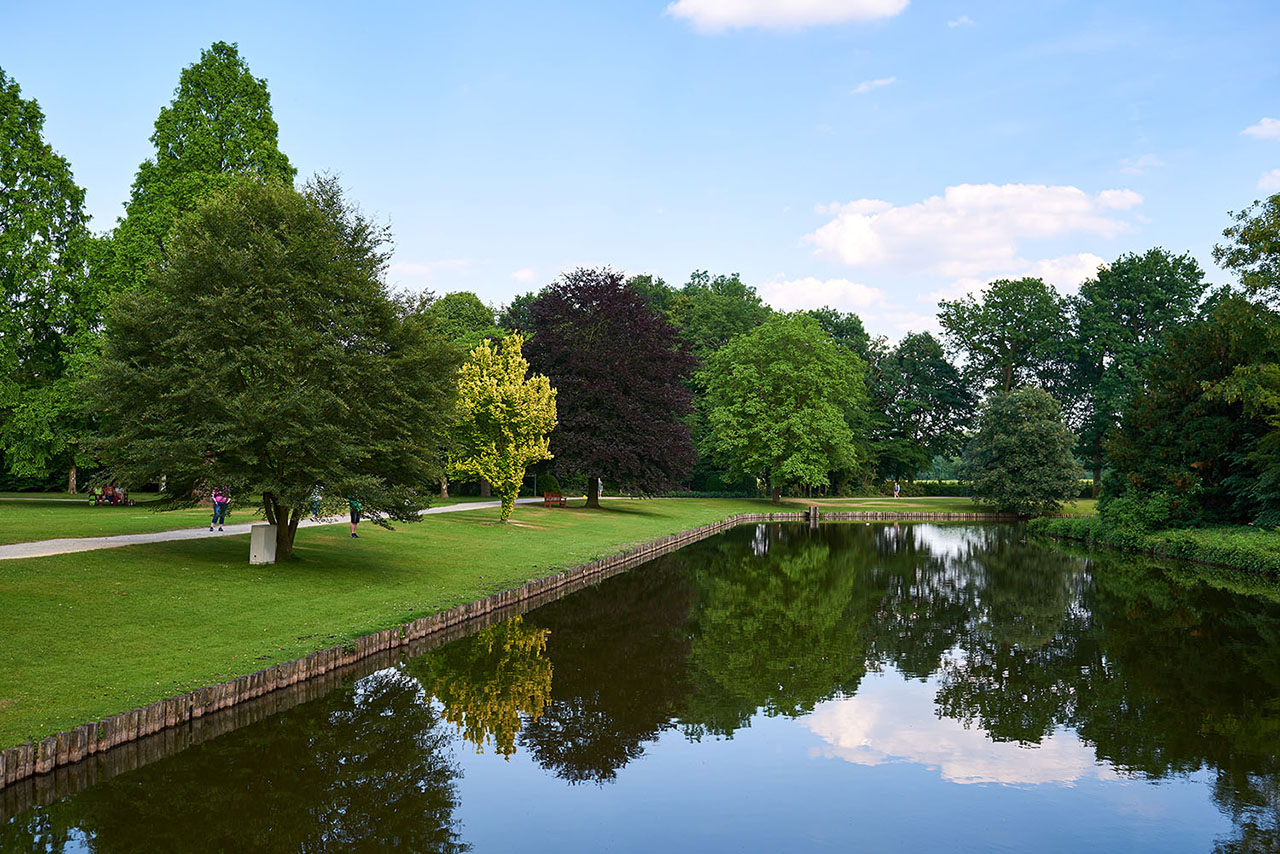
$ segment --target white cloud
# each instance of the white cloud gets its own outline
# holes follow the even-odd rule
[[[896,82],[896,77],[889,77],[865,81],[861,82],[858,86],[851,90],[851,94],[865,94],[875,89],[891,85]]]
[[[1162,167],[1166,165],[1162,159],[1153,154],[1144,154],[1134,158],[1127,158],[1121,161],[1121,167],[1120,171],[1126,174],[1141,175],[1148,169]]]
[[[1252,136],[1261,139],[1275,139],[1280,140],[1280,120],[1265,117],[1257,124],[1249,127],[1243,130],[1241,134]]]
[[[1280,192],[1280,169],[1273,169],[1263,174],[1258,181],[1257,188],[1262,191],[1271,193]]]
[[[525,267],[510,273],[510,278],[522,283],[527,283],[531,282],[535,279],[536,275],[533,269]]]
[[[1112,238],[1129,228],[1129,222],[1116,215],[1143,202],[1140,194],[1126,189],[1103,191],[1093,196],[1075,187],[1015,184],[1003,185],[986,184],[949,186],[944,193],[913,204],[898,206],[882,200],[860,199],[824,211],[835,218],[804,238],[821,254],[833,256],[854,267],[889,267],[898,272],[924,273],[955,278],[978,278],[1009,273],[1027,267],[1029,262],[1020,256],[1019,245],[1023,240],[1037,240],[1081,233]]]
[[[1105,263],[1104,259],[1094,253],[1078,253],[1031,262],[1024,262],[1024,266],[1009,271],[998,276],[978,277],[962,277],[952,282],[948,287],[933,291],[920,298],[925,301],[948,300],[960,299],[968,295],[981,293],[997,278],[1016,279],[1026,277],[1039,278],[1052,285],[1062,294],[1075,293],[1084,281],[1095,276],[1099,267]]]
[[[721,31],[726,29],[752,27],[766,29],[789,30],[821,25],[874,20],[892,17],[900,13],[907,7],[909,0],[677,0],[666,7],[667,14],[690,21],[696,29],[704,31]]]
[[[776,309],[783,311],[795,311],[829,306],[841,311],[860,313],[869,308],[883,304],[884,294],[878,289],[842,278],[822,280],[814,277],[806,277],[800,279],[771,282],[759,286],[758,291],[763,300]]]
[[[804,723],[827,744],[815,753],[865,766],[904,762],[935,768],[943,780],[959,784],[999,783],[1009,785],[1070,785],[1085,779],[1112,780],[1119,778],[1114,769],[1097,761],[1091,748],[1073,732],[1060,730],[1033,747],[990,740],[981,728],[968,729],[960,721],[935,714],[935,685],[909,680],[891,673],[865,679],[855,697],[821,703]]]
[[[962,15],[960,18],[948,21],[947,24],[948,28],[967,27],[975,26],[975,22],[966,15]]]

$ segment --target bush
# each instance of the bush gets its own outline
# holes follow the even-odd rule
[[[1280,531],[1243,526],[1230,526],[1150,531],[1141,531],[1133,521],[1119,525],[1110,523],[1102,516],[1032,520],[1029,527],[1032,532],[1051,537],[1080,540],[1090,545],[1110,546],[1272,574],[1280,575]]]
[[[562,492],[561,485],[559,481],[554,474],[548,473],[537,476],[538,489],[543,493],[554,492]]]

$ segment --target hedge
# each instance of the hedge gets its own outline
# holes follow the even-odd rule
[[[1033,520],[1028,527],[1032,532],[1053,538],[1077,539],[1091,545],[1100,545],[1213,564],[1280,575],[1280,532],[1246,526],[1227,526],[1165,530],[1146,533],[1130,528],[1110,525],[1100,516],[1066,518],[1045,518]]]

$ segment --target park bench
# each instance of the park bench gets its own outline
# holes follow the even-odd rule
[[[549,507],[556,506],[567,507],[567,503],[564,495],[560,492],[544,492],[544,506]]]

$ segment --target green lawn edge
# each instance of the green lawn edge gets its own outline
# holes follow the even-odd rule
[[[362,523],[358,540],[350,540],[345,524],[299,531],[296,560],[267,567],[247,565],[248,536],[160,543],[39,558],[0,561],[0,686],[0,749],[67,731],[79,725],[293,659],[555,573],[566,568],[740,513],[769,511],[767,500],[660,499],[607,502],[601,511],[518,506],[511,525],[498,524],[496,508],[434,515],[390,532]]]
[[[1108,547],[1280,576],[1280,532],[1245,526],[1227,526],[1142,532],[1130,529],[1109,527],[1100,516],[1075,518],[1048,518],[1033,520],[1028,528],[1031,532],[1050,538],[1062,538],[1080,542],[1092,547]]]

